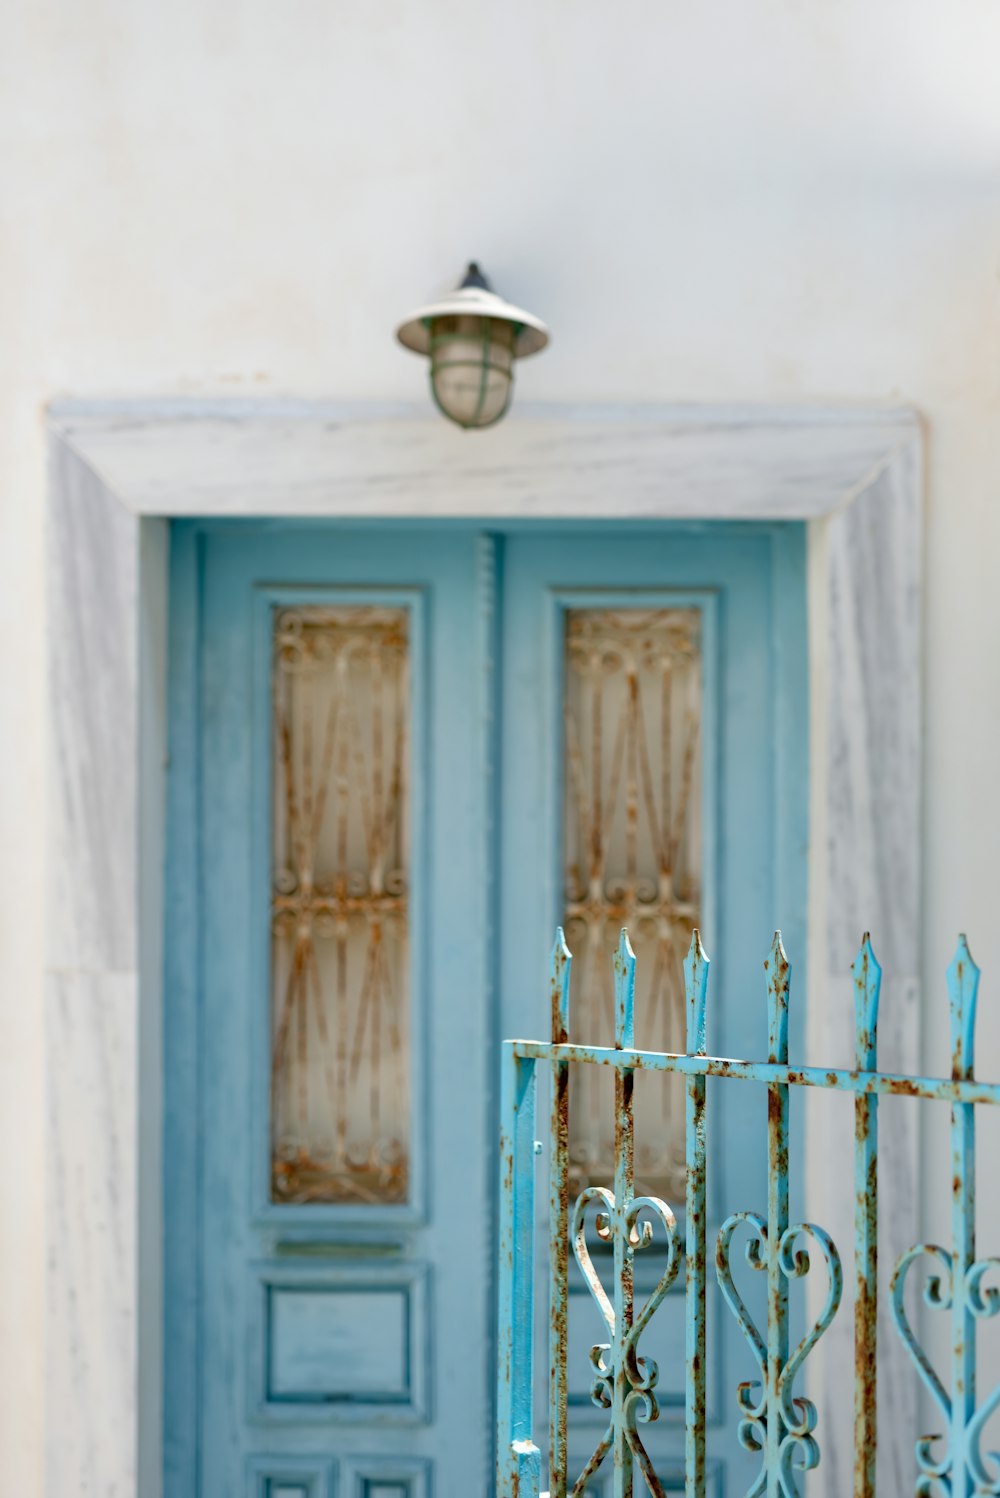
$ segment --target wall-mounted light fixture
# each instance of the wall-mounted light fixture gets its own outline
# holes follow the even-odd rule
[[[458,288],[440,301],[418,309],[399,326],[396,336],[405,347],[429,357],[432,396],[441,413],[464,428],[482,428],[496,423],[507,412],[513,393],[513,360],[541,351],[549,341],[549,330],[538,318],[510,304],[494,292],[476,263],[472,262]]]

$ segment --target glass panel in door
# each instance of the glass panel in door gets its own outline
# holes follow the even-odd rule
[[[408,789],[410,761],[408,614],[402,608],[313,606],[272,611],[273,772],[271,1065],[272,1201],[391,1204],[407,1200],[410,1144],[409,919]]]
[[[702,863],[701,642],[700,610],[688,608],[568,608],[563,612],[563,832],[566,862],[563,925],[573,956],[570,1002],[577,1033],[595,1045],[613,1045],[613,1011],[606,962],[622,927],[628,927],[637,962],[637,1010],[644,1018],[644,1044],[653,1049],[682,1050],[686,1026],[682,964],[693,927],[699,925]],[[683,1191],[684,1084],[639,1073],[635,1080],[635,1112],[640,1143],[635,1160],[637,1191],[675,1198]],[[613,1174],[613,1078],[593,1067],[574,1069],[575,1102],[570,1141],[573,1190],[607,1182]]]

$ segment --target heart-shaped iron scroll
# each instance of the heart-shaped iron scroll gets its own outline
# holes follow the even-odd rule
[[[816,1406],[810,1399],[793,1395],[794,1380],[809,1353],[832,1322],[840,1304],[843,1288],[843,1272],[838,1251],[832,1239],[823,1229],[811,1223],[801,1223],[789,1227],[782,1236],[779,1246],[779,1262],[782,1273],[789,1279],[803,1278],[809,1271],[811,1263],[809,1252],[795,1246],[801,1238],[811,1238],[827,1268],[828,1286],[826,1301],[812,1326],[789,1356],[779,1376],[778,1391],[782,1419],[786,1432],[781,1445],[782,1470],[790,1492],[796,1492],[791,1469],[808,1470],[819,1464],[819,1448],[812,1434],[817,1420]]]
[[[677,1223],[672,1210],[662,1199],[651,1196],[642,1196],[633,1199],[625,1215],[626,1227],[632,1247],[641,1250],[653,1243],[655,1230],[652,1221],[639,1221],[643,1213],[648,1212],[657,1218],[665,1231],[667,1243],[667,1263],[662,1275],[634,1321],[626,1339],[623,1352],[628,1377],[634,1393],[651,1394],[658,1380],[658,1369],[655,1360],[641,1357],[638,1352],[638,1344],[653,1315],[676,1280],[680,1263]]]
[[[825,1305],[813,1324],[777,1373],[777,1410],[769,1409],[767,1344],[735,1286],[730,1260],[732,1239],[738,1227],[746,1225],[751,1234],[744,1251],[747,1262],[755,1270],[766,1272],[771,1252],[765,1220],[752,1212],[734,1213],[723,1225],[717,1241],[716,1266],[719,1286],[742,1331],[760,1371],[760,1379],[741,1383],[736,1390],[741,1417],[737,1435],[744,1448],[758,1453],[766,1450],[768,1420],[780,1420],[779,1471],[783,1492],[792,1495],[798,1492],[793,1471],[814,1468],[819,1462],[819,1448],[812,1434],[818,1414],[811,1400],[793,1395],[794,1380],[808,1355],[833,1320],[840,1305],[843,1286],[842,1268],[836,1246],[825,1231],[810,1223],[793,1224],[783,1233],[777,1246],[777,1264],[786,1279],[802,1278],[810,1271],[810,1254],[795,1245],[801,1237],[811,1237],[828,1270],[828,1290]],[[768,1474],[762,1468],[750,1490],[750,1496],[764,1493]]]
[[[767,1271],[767,1229],[765,1221],[752,1212],[739,1212],[730,1216],[720,1229],[716,1249],[716,1272],[721,1291],[732,1311],[749,1346],[760,1371],[760,1380],[740,1382],[737,1389],[737,1400],[742,1417],[738,1430],[738,1438],[745,1449],[761,1452],[764,1448],[764,1419],[766,1412],[766,1391],[767,1346],[735,1285],[730,1260],[732,1238],[738,1227],[744,1224],[750,1229],[751,1235],[745,1246],[745,1258],[754,1270]],[[755,1389],[762,1391],[759,1400],[753,1399]]]
[[[921,1378],[943,1415],[946,1430],[950,1428],[952,1416],[951,1400],[925,1352],[917,1340],[905,1311],[904,1296],[906,1278],[912,1265],[925,1255],[938,1266],[939,1271],[929,1278],[923,1290],[924,1304],[936,1309],[950,1310],[953,1304],[954,1286],[953,1263],[951,1254],[937,1244],[917,1244],[901,1257],[894,1270],[890,1284],[890,1305],[893,1322]],[[921,1436],[916,1445],[916,1456],[923,1492],[930,1494],[937,1488],[941,1491],[951,1491],[947,1479],[951,1469],[951,1453],[947,1452],[939,1461],[931,1455],[931,1447],[943,1436]]]
[[[681,1260],[678,1228],[672,1209],[659,1198],[648,1196],[636,1197],[620,1212],[612,1192],[600,1187],[587,1187],[575,1203],[572,1225],[572,1240],[575,1259],[608,1330],[609,1342],[593,1346],[589,1355],[594,1376],[591,1391],[592,1401],[600,1408],[613,1409],[616,1369],[620,1360],[628,1386],[623,1409],[625,1438],[653,1498],[663,1498],[663,1490],[635,1427],[658,1418],[659,1410],[654,1391],[658,1380],[658,1367],[654,1359],[640,1355],[639,1343],[660,1304],[677,1278]],[[656,1218],[666,1233],[667,1263],[657,1283],[627,1331],[617,1326],[615,1312],[586,1245],[585,1226],[587,1210],[592,1203],[597,1206],[596,1230],[600,1240],[611,1243],[622,1234],[629,1249],[640,1252],[654,1241],[655,1226],[644,1213]],[[614,1417],[573,1489],[574,1498],[581,1494],[609,1451],[614,1440]]]
[[[605,1187],[589,1186],[581,1192],[575,1203],[571,1227],[572,1246],[577,1263],[605,1321],[610,1338],[614,1336],[614,1311],[587,1248],[585,1233],[585,1221],[587,1210],[592,1203],[597,1205],[596,1229],[598,1237],[605,1242],[611,1242],[612,1224],[616,1209],[614,1195]]]
[[[956,1296],[963,1298],[966,1309],[975,1318],[988,1319],[1000,1313],[1000,1288],[983,1285],[987,1273],[1000,1271],[1000,1258],[986,1258],[973,1263],[963,1276],[955,1276],[953,1256],[939,1245],[918,1244],[899,1259],[891,1280],[891,1313],[896,1329],[920,1376],[942,1414],[946,1432],[953,1424],[952,1401],[913,1330],[904,1305],[905,1281],[912,1265],[926,1255],[939,1269],[929,1277],[922,1293],[925,1304],[934,1309],[952,1311]],[[980,1495],[1000,1495],[1000,1454],[991,1453],[985,1458],[980,1448],[986,1424],[1000,1406],[999,1385],[972,1416],[966,1429],[964,1461]],[[950,1493],[953,1483],[953,1453],[950,1449],[937,1461],[931,1453],[935,1443],[945,1439],[943,1434],[921,1437],[915,1448],[919,1473],[917,1491],[922,1494]],[[999,1470],[989,1472],[986,1460],[993,1462]]]
[[[990,1452],[988,1458],[998,1469],[992,1473],[988,1470],[980,1446],[984,1430],[991,1417],[1000,1407],[1000,1383],[976,1411],[967,1429],[966,1456],[970,1474],[977,1485],[977,1493],[1000,1496],[1000,1452]],[[968,1270],[965,1285],[967,1306],[973,1315],[980,1319],[987,1319],[1000,1314],[1000,1289],[995,1286],[984,1287],[983,1280],[988,1273],[1000,1271],[1000,1258],[990,1257],[975,1262]]]

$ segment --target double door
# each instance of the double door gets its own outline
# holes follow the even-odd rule
[[[498,1042],[505,1034],[545,1034],[547,952],[560,922],[574,951],[573,1036],[601,1044],[610,1026],[610,959],[620,925],[629,925],[639,961],[635,1027],[639,1044],[676,1050],[683,1038],[680,965],[693,924],[701,925],[714,959],[711,1040],[735,1055],[759,1051],[764,1004],[732,987],[781,917],[794,938],[804,912],[804,540],[797,526],[522,531],[287,524],[176,525],[171,568],[171,739],[165,1053],[165,1492],[171,1498],[444,1498],[492,1491]],[[637,1181],[676,1203],[683,1199],[683,1104],[660,1079],[643,1077],[637,1097]],[[759,1204],[752,1099],[724,1099],[713,1110],[712,1194],[718,1212]],[[680,1299],[660,1308],[655,1336],[664,1414],[648,1443],[667,1479],[679,1472],[684,1372]],[[577,1187],[610,1180],[613,1117],[599,1077],[573,1087],[571,1154]],[[580,1377],[571,1388],[571,1459],[581,1469],[601,1434],[602,1412],[589,1406],[589,1346],[602,1329],[580,1281],[571,1290],[570,1330]],[[724,1432],[743,1364],[720,1312],[713,1320],[710,1408],[716,1474],[734,1457]]]

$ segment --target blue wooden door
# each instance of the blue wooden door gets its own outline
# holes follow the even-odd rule
[[[176,529],[173,540],[171,902],[168,922],[166,1192],[166,1491],[173,1498],[420,1498],[454,1491],[474,1473],[481,1491],[492,1462],[490,1159],[494,1148],[488,1082],[494,1025],[488,1002],[487,770],[489,570],[475,535],[294,527]]]
[[[636,1045],[661,1050],[684,1050],[685,1020],[681,967],[694,924],[700,927],[714,963],[709,1050],[736,1056],[759,1054],[766,1032],[763,966],[759,990],[736,989],[730,978],[766,955],[770,933],[781,924],[804,979],[806,832],[806,639],[803,532],[799,527],[617,528],[605,535],[513,536],[505,547],[501,818],[501,998],[505,1035],[536,1035],[550,1022],[539,984],[556,924],[563,924],[573,957],[570,1037],[585,1044],[613,1044],[612,958],[620,927],[627,926],[637,955]],[[709,1086],[709,1236],[732,1210],[765,1210],[764,1119],[760,1091]],[[709,1292],[708,1491],[747,1491],[760,1463],[736,1445],[736,1384],[757,1370],[713,1283]],[[684,1491],[684,1312],[682,1275],[646,1333],[643,1346],[658,1362],[661,1420],[642,1435],[667,1490]],[[636,1077],[636,1190],[662,1196],[683,1219],[684,1091],[657,1075]],[[590,1347],[606,1340],[606,1327],[572,1261],[569,1294],[569,1479],[575,1481],[600,1443],[608,1413],[591,1402]],[[571,1196],[589,1184],[613,1187],[614,1118],[612,1077],[598,1067],[570,1077]],[[663,1272],[655,1245],[636,1259],[636,1310]],[[610,1252],[589,1225],[592,1261],[611,1291]],[[548,1429],[545,1380],[536,1389],[535,1429]],[[536,1345],[547,1347],[547,1297],[539,1294]],[[611,1494],[609,1458],[587,1490]],[[740,1284],[755,1313],[761,1285]]]
[[[167,1498],[425,1498],[491,1490],[497,1039],[538,1029],[547,1003],[538,981],[555,922],[563,919],[595,976],[602,944],[624,908],[635,928],[669,933],[697,914],[713,952],[729,1053],[752,1052],[763,1009],[724,986],[780,915],[799,949],[804,902],[804,591],[802,534],[796,527],[673,527],[478,534],[470,527],[273,524],[176,525],[172,545],[170,774],[165,1051],[165,1485]],[[719,1209],[753,1186],[738,1141],[754,1121],[730,1100],[719,1133],[734,1141],[715,1171]],[[655,1186],[676,1177],[667,1115],[649,1098],[647,1177]],[[581,1181],[599,1176],[605,1142],[595,1094],[576,1143]],[[670,941],[652,942],[664,961],[652,1027],[670,1025]],[[574,1454],[585,1460],[592,1430],[583,1379],[575,1395]],[[660,1445],[668,1456],[678,1445],[667,1421]],[[670,879],[649,881],[667,850]],[[590,1334],[584,1308],[576,1320],[582,1347]]]

